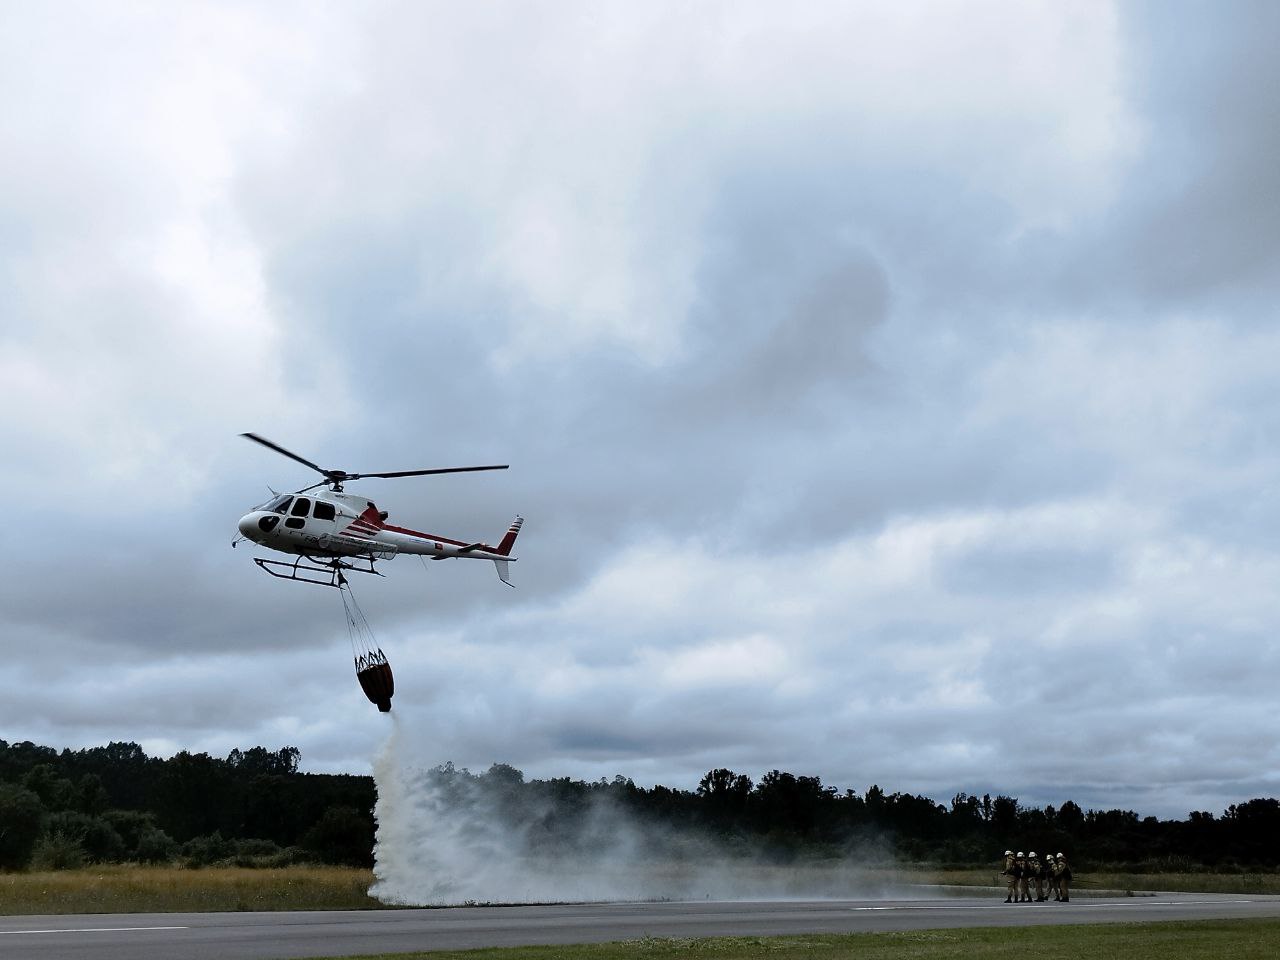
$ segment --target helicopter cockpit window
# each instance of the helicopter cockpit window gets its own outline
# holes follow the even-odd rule
[[[272,512],[280,514],[285,514],[292,497],[288,495],[284,495],[276,498],[272,501],[263,509],[267,512]]]
[[[290,512],[292,516],[303,517],[307,516],[311,505],[309,498],[301,497],[297,497]]]
[[[317,500],[314,507],[313,515],[315,519],[320,520],[333,521],[336,517],[336,511],[333,504]]]

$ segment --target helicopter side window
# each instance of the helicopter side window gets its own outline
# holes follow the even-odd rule
[[[318,520],[334,521],[336,517],[336,511],[333,504],[317,500],[314,506],[313,517]]]
[[[292,499],[288,494],[277,498],[269,503],[265,510],[268,512],[272,512],[283,515],[287,512],[287,508]]]
[[[306,517],[310,510],[311,504],[310,499],[303,497],[298,497],[295,500],[292,508],[290,512],[292,516],[299,517]]]

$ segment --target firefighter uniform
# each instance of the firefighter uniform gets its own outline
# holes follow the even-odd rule
[[[1004,854],[1004,868],[1000,876],[1006,877],[1007,890],[1006,903],[1013,902],[1017,884],[1017,879],[1015,859],[1013,851],[1007,849]]]
[[[1060,902],[1069,902],[1069,891],[1072,874],[1064,854],[1060,851],[1056,857],[1054,868],[1055,876],[1057,877],[1060,891]]]
[[[1043,885],[1043,870],[1042,865],[1035,851],[1030,851],[1028,858],[1028,895],[1033,885],[1035,891],[1034,902],[1043,902],[1045,899]]]

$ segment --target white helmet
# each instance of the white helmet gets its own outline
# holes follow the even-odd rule
[[[1025,856],[1023,852],[1019,851],[1016,855],[1018,858],[1022,858]]]
[[[1013,856],[1013,851],[1007,849],[1004,853],[1004,856]]]
[[[1065,855],[1061,852],[1060,852],[1056,854],[1057,859],[1061,860],[1065,859]]]
[[[1036,855],[1035,851],[1030,851],[1028,856],[1030,857],[1028,858],[1036,858],[1037,854]]]

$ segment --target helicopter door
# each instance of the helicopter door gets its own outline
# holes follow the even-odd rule
[[[305,518],[311,510],[311,502],[309,498],[303,497],[296,497],[290,511],[290,515],[285,522],[285,526],[292,529],[302,529],[305,525]]]

